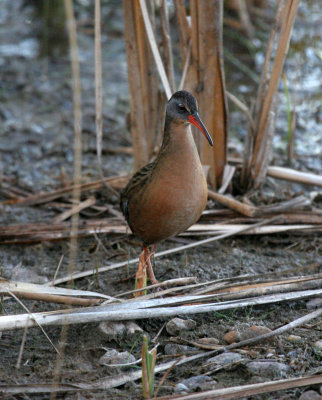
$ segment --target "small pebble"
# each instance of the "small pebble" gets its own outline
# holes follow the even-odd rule
[[[322,396],[317,392],[313,390],[309,390],[302,393],[302,394],[299,398],[299,400],[322,400]]]
[[[224,335],[223,340],[225,343],[230,344],[235,343],[240,341],[240,337],[239,333],[235,330],[231,330],[233,331],[230,331]]]
[[[267,333],[271,332],[272,331],[268,328],[263,326],[258,326],[254,325],[241,332],[236,331],[238,330],[234,330],[230,331],[224,335],[223,340],[228,344],[230,344],[260,336]],[[272,340],[272,338],[271,338],[267,340]]]
[[[142,333],[143,331],[137,324],[131,321],[129,321],[124,323],[122,322],[100,322],[99,327],[100,331],[106,335],[108,340],[116,340],[117,338],[121,338],[125,336],[129,336],[129,337],[139,334],[137,333]]]
[[[243,359],[243,357],[238,353],[230,352],[226,352],[213,357],[207,360],[207,363],[215,363],[219,365],[223,365],[232,363],[233,362],[237,362]]]
[[[103,365],[118,364],[126,364],[131,363],[135,361],[135,357],[127,351],[121,352],[116,351],[118,350],[112,349],[107,349],[106,353],[102,356],[101,356],[99,360],[99,364]]]
[[[300,343],[302,341],[302,337],[301,336],[293,335],[289,335],[286,340],[293,343]]]
[[[314,298],[309,300],[306,304],[307,309],[312,310],[312,309],[316,309],[322,307],[322,298],[320,297],[318,298]]]
[[[313,343],[313,348],[317,353],[320,356],[322,356],[322,340],[319,340]]]
[[[165,354],[170,355],[181,354],[185,354],[189,353],[194,352],[197,350],[195,347],[185,345],[175,344],[170,343],[170,344],[165,345],[164,352],[165,350]]]
[[[141,333],[143,332],[142,328],[139,327],[136,323],[132,321],[129,321],[125,323],[126,331],[128,335],[136,335],[137,333]]]
[[[245,331],[240,334],[240,341],[245,340],[257,337],[270,332],[272,331],[268,328],[263,326],[258,326],[254,325],[249,328],[248,327]],[[267,340],[272,340],[272,338],[271,338]]]
[[[214,380],[207,376],[201,375],[199,376],[195,376],[184,380],[179,383],[175,386],[175,390],[176,392],[185,393],[210,390],[215,388],[218,382]]]
[[[171,335],[176,335],[182,331],[188,331],[194,329],[197,325],[195,321],[191,319],[189,319],[173,318],[166,324],[166,328],[167,332]]]
[[[125,324],[121,322],[102,322],[99,324],[99,328],[101,332],[108,336],[109,339],[113,339],[117,336],[122,336],[125,332]]]
[[[270,360],[264,361],[252,361],[246,364],[248,371],[253,374],[272,378],[285,378],[290,371],[291,369],[289,366],[283,363],[271,361]]]

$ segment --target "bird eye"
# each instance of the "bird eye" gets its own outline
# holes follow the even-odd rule
[[[179,111],[181,112],[186,111],[186,107],[182,104],[180,104],[182,103],[178,104]]]

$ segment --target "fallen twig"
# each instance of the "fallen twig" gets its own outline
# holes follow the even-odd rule
[[[76,310],[65,310],[46,312],[34,313],[31,321],[28,314],[4,316],[0,316],[0,331],[24,328],[26,324],[34,327],[36,322],[43,326],[48,325],[60,325],[96,322],[105,321],[122,321],[134,319],[143,319],[167,317],[182,315],[187,315],[219,311],[266,304],[272,304],[284,301],[292,301],[322,295],[322,289],[316,289],[303,291],[261,296],[253,298],[238,300],[231,300],[218,303],[218,299],[217,295],[204,295],[194,296],[188,295],[169,298],[146,300],[142,300],[138,298],[119,303],[115,303],[102,306],[89,307]]]
[[[102,301],[103,299],[107,301],[115,301],[115,298],[102,294],[96,292],[54,287],[52,286],[21,282],[11,281],[0,279],[0,294],[12,293],[19,297],[50,302],[74,305],[85,306],[96,304]],[[99,299],[86,299],[77,297],[75,296],[91,297],[95,297]]]
[[[256,215],[256,208],[240,202],[231,197],[226,196],[222,194],[217,193],[212,190],[208,189],[208,196],[212,199],[227,207],[232,209],[240,213],[249,217],[252,217]]]
[[[166,396],[155,398],[155,400],[173,400],[177,399],[182,400],[207,400],[211,399],[222,400],[228,400],[245,398],[250,396],[277,391],[318,384],[322,383],[322,375],[313,375],[315,376],[310,376],[280,380],[254,384],[233,387],[221,389],[216,389],[208,391],[196,393],[171,396]]]
[[[69,218],[73,215],[80,212],[80,211],[92,206],[96,203],[96,201],[95,197],[91,197],[86,200],[71,208],[72,209],[67,210],[61,214],[57,215],[52,221],[54,224],[62,222]]]
[[[51,201],[67,195],[71,195],[75,189],[79,189],[82,192],[93,190],[101,189],[104,185],[102,180],[95,181],[78,185],[72,185],[45,193],[41,193],[22,198],[12,200],[8,200],[1,203],[0,204],[7,205],[32,206],[47,203]],[[116,176],[103,179],[113,188],[123,188],[128,180],[128,176]]]
[[[316,174],[305,172],[299,171],[289,168],[274,166],[269,166],[267,169],[267,175],[274,178],[286,180],[299,183],[313,185],[322,187],[322,176]]]

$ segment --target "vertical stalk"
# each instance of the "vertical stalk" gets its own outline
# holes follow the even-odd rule
[[[76,25],[72,0],[64,0],[68,35],[69,39],[72,76],[73,102],[74,124],[74,162],[73,191],[72,196],[74,204],[79,203],[80,199],[81,168],[82,158],[82,123],[81,100],[81,95],[80,72]],[[75,261],[77,253],[77,239],[79,219],[79,214],[75,213],[72,217],[71,226],[71,236],[70,245],[69,266],[68,271],[70,276],[72,276],[75,268]],[[60,380],[63,357],[59,356],[56,361],[54,376],[54,385],[58,385]],[[68,325],[62,325],[59,348],[59,353],[63,356],[67,335]],[[56,398],[56,393],[52,391],[50,398],[51,400]]]
[[[254,112],[255,130],[249,129],[247,143],[245,151],[244,165],[242,177],[242,182],[245,188],[258,188],[266,173],[269,157],[266,153],[270,153],[272,141],[270,137],[275,128],[272,124],[271,116],[274,111],[274,104],[276,104],[276,95],[290,41],[291,33],[297,11],[299,0],[281,0],[278,6],[275,21],[268,45],[255,108]],[[274,41],[274,40],[278,27],[280,28],[276,52],[271,72],[269,77],[268,73]]]
[[[209,175],[210,184],[214,188],[220,184],[222,180],[223,172],[226,161],[226,154],[228,127],[227,114],[227,105],[223,67],[222,42],[223,2],[210,0],[206,2],[197,0],[190,0],[191,13],[192,57],[187,79],[189,88],[196,96],[200,105],[200,114],[213,138],[214,142],[214,147],[210,148],[208,144],[203,141],[199,144],[199,148],[203,164],[210,166]]]

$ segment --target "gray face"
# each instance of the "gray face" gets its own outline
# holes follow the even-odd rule
[[[185,91],[178,91],[172,96],[167,105],[166,116],[166,122],[165,132],[168,124],[175,122],[176,125],[181,123],[186,124],[190,123],[197,127],[201,133],[205,136],[211,146],[213,146],[213,141],[210,135],[198,114],[198,107],[196,99],[189,92]]]
[[[190,115],[194,114],[198,109],[197,102],[195,98],[188,92],[183,90],[177,92],[173,94],[168,103],[166,113],[167,117],[172,119],[181,120],[187,122]]]

